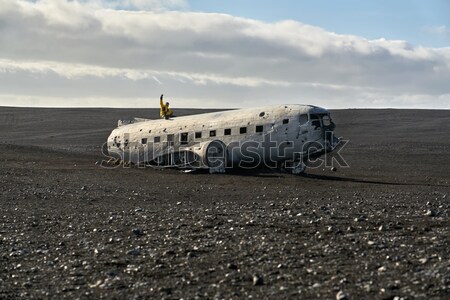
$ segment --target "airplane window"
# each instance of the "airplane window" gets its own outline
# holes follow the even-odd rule
[[[174,143],[174,134],[168,134],[167,137],[167,141],[169,145],[173,145]]]
[[[308,122],[308,116],[307,114],[303,114],[299,116],[299,121],[300,125],[302,125]]]
[[[182,133],[181,132],[180,138],[180,142],[183,146],[184,145],[188,144],[188,133],[186,132]]]
[[[247,127],[241,127],[240,130],[240,134],[244,134],[247,133]]]
[[[216,130],[211,130],[210,133],[210,137],[215,137],[216,135]]]
[[[257,127],[256,125],[256,132],[263,132],[263,126],[262,125],[258,125]]]
[[[224,129],[224,135],[231,135],[231,129]]]
[[[142,138],[141,142],[143,145],[147,144],[147,138]]]
[[[202,137],[202,132],[195,132],[195,138],[197,139],[201,139]]]
[[[158,136],[156,137],[154,137],[154,143],[159,143],[160,141],[160,137]]]
[[[283,119],[283,124],[288,124],[289,123],[289,119]]]

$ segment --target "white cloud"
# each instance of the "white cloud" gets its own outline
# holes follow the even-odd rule
[[[368,40],[357,36],[336,34],[320,28],[292,21],[269,23],[221,14],[197,13],[182,11],[188,6],[185,1],[143,1],[133,0],[111,1],[78,1],[50,0],[33,2],[0,0],[0,95],[0,104],[13,105],[14,94],[21,99],[29,97],[78,99],[73,102],[82,105],[84,99],[112,99],[99,106],[120,105],[119,99],[145,99],[162,93],[171,94],[185,107],[196,105],[227,107],[250,106],[265,103],[302,102],[334,107],[376,106],[415,107],[436,106],[449,109],[448,96],[450,92],[450,48],[433,48],[415,47],[404,41]],[[142,106],[148,106],[148,100],[142,100]]]
[[[450,38],[450,28],[446,26],[442,25],[444,26],[430,27],[428,27],[424,28],[424,31],[428,33],[441,36],[446,38]]]

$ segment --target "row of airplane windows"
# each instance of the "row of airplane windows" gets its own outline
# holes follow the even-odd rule
[[[188,132],[184,132],[180,134],[180,143],[183,144],[188,144],[189,133]],[[256,125],[255,128],[255,132],[258,133],[262,133],[264,129],[264,125]],[[223,135],[226,136],[232,135],[232,130],[231,128],[227,128],[223,130]],[[194,133],[195,139],[202,139],[202,133],[203,132],[199,131]],[[239,134],[246,134],[247,132],[247,127],[240,127],[239,130]],[[174,134],[168,134],[167,137],[167,142],[173,142],[174,140]],[[209,133],[209,137],[213,137],[217,136],[217,130],[210,130]],[[159,136],[155,136],[153,142],[156,143],[160,143],[161,141],[161,137]],[[142,138],[141,143],[143,144],[147,144],[148,140],[147,138]],[[284,121],[283,119],[283,124],[287,124],[289,123],[289,119],[285,119]]]
[[[189,136],[189,132],[184,132],[180,134],[180,142],[183,146],[183,144],[188,144]],[[308,114],[300,115],[299,121],[300,125],[306,124],[308,121]],[[255,125],[255,133],[262,133],[264,129],[264,125]],[[232,135],[232,128],[225,128],[222,135],[227,136]],[[239,127],[239,134],[247,134],[247,127]],[[174,134],[167,134],[167,142],[174,142]],[[217,130],[209,130],[209,137],[215,137],[217,134]],[[195,139],[202,139],[202,132],[198,130],[195,134]],[[154,143],[161,143],[161,136],[156,136],[152,139]],[[148,140],[147,138],[141,138],[141,144],[147,144]],[[120,148],[120,141],[118,144],[116,140],[118,137],[117,135],[114,140],[114,145]],[[282,120],[283,125],[289,124],[289,119],[287,118]],[[124,145],[128,147],[128,139],[126,139]],[[319,119],[318,116],[313,115],[313,119]],[[149,133],[153,132],[149,129]],[[140,131],[144,131],[141,128]]]

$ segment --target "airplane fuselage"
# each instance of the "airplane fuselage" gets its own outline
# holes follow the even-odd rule
[[[222,162],[229,166],[257,165],[263,163],[280,163],[298,161],[302,161],[306,152],[319,154],[331,151],[337,146],[337,140],[330,134],[334,128],[329,113],[326,109],[308,105],[277,105],[257,108],[234,110],[178,117],[170,119],[142,120],[133,123],[120,126],[113,130],[107,141],[108,152],[112,155],[120,155],[121,159],[139,165],[147,163],[170,166],[199,167],[212,167],[210,158],[224,157]],[[214,150],[211,146],[224,149]]]

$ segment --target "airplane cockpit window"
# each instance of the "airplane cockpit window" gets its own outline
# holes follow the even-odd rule
[[[322,119],[323,121],[324,126],[329,126],[331,123],[330,117],[327,115],[323,115]]]
[[[302,125],[306,124],[308,121],[308,116],[307,114],[303,114],[299,116],[299,124]]]
[[[320,116],[315,114],[311,114],[310,117],[312,121],[311,124],[314,128],[315,129],[319,128],[321,127]]]
[[[317,128],[322,127],[326,129],[328,128],[332,128],[334,125],[329,115],[330,114],[324,113],[320,114],[312,114],[310,115],[310,119],[312,120],[311,124],[317,129]]]

